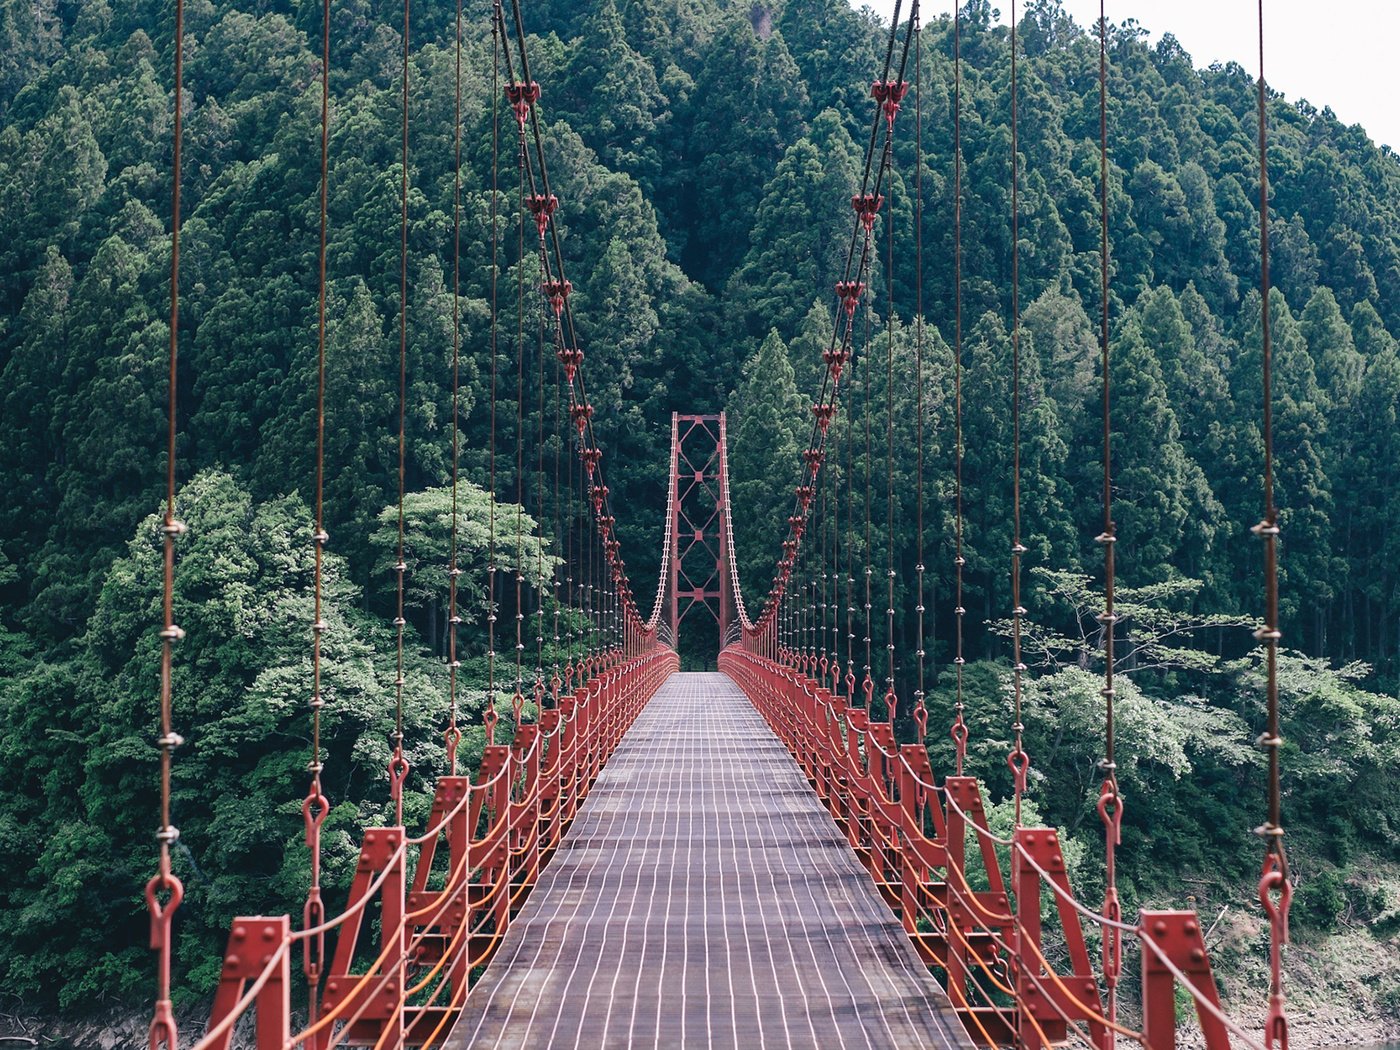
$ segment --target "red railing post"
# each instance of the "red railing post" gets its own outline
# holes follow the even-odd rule
[[[1219,1010],[1220,1000],[1206,951],[1199,918],[1195,911],[1141,911],[1138,921],[1142,942],[1143,1034],[1148,1050],[1174,1050],[1176,1043],[1176,977],[1168,966],[1168,962],[1182,972],[1200,997]],[[1197,1001],[1196,1010],[1206,1045],[1211,1050],[1228,1050],[1230,1044],[1228,1031],[1218,1017]]]
[[[290,1040],[290,918],[285,915],[272,917],[238,917],[233,922],[210,1020],[211,1030],[230,1016],[247,989],[248,982],[255,980],[271,965],[272,972],[252,1002],[251,1009],[255,1011],[255,1045],[258,1050],[283,1050]],[[235,1025],[231,1023],[211,1044],[212,1050],[228,1050]]]
[[[1015,900],[1015,922],[1012,940],[1016,997],[1018,1008],[1018,1046],[1026,1050],[1042,1050],[1044,1045],[1035,1019],[1045,1015],[1041,1007],[1046,1002],[1036,980],[1042,973],[1039,954],[1041,950],[1041,894],[1039,873],[1023,858],[1022,851],[1034,849],[1046,830],[1038,828],[1017,828],[1014,832],[1011,859],[1011,874]]]

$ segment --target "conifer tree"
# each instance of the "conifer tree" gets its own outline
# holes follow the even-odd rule
[[[784,533],[791,506],[793,481],[800,469],[799,453],[805,446],[811,414],[796,388],[787,348],[775,329],[769,333],[744,369],[740,386],[730,400],[729,419],[730,498],[736,523],[735,538],[738,569],[745,594],[758,598],[766,593],[777,555],[769,538]]]

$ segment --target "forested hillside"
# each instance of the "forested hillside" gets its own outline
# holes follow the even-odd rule
[[[29,1009],[79,1012],[149,994],[142,885],[153,867],[159,544],[169,267],[172,12],[162,0],[0,0],[0,746],[11,776],[0,810],[0,983]],[[841,0],[545,0],[524,5],[566,258],[623,548],[639,595],[658,561],[670,413],[728,410],[741,575],[752,607],[766,590],[820,375],[885,29]],[[1169,35],[1154,45],[1131,23],[1110,30],[1109,119],[1115,470],[1123,626],[1124,905],[1179,900],[1184,876],[1213,917],[1227,995],[1251,987],[1261,963],[1253,827],[1262,819],[1261,686],[1250,634],[1259,611],[1260,327],[1256,114],[1251,73],[1235,64],[1199,70]],[[187,0],[181,411],[180,623],[176,803],[183,879],[178,979],[187,1006],[211,989],[226,921],[236,913],[299,911],[306,871],[299,806],[305,780],[317,291],[320,5],[279,0]],[[1400,420],[1400,159],[1316,106],[1275,95],[1269,109],[1278,496],[1282,514],[1286,816],[1298,879],[1295,964],[1333,980],[1321,997],[1363,1019],[1400,1008],[1400,782]],[[1071,837],[1086,900],[1103,877],[1097,817],[1099,532],[1097,44],[1048,0],[1032,0],[1019,33],[1024,484],[1033,672],[1026,720],[1035,807]],[[331,87],[327,500],[330,542],[327,885],[344,886],[354,861],[353,829],[381,811],[393,675],[391,560],[379,520],[397,488],[400,5],[384,0],[334,0]],[[837,424],[833,492],[864,494],[864,406],[875,426],[871,547],[853,540],[856,559],[897,563],[897,651],[915,652],[915,565],[927,561],[932,741],[951,718],[954,271],[951,19],[940,10],[921,38],[923,288],[915,288],[913,99],[895,137],[893,268],[876,263],[871,333],[856,340],[853,434]],[[962,99],[968,696],[974,770],[1004,795],[1010,474],[1010,47],[986,0],[964,6]],[[454,3],[418,0],[412,22],[407,447],[413,517],[409,735],[415,772],[410,820],[424,814],[445,711],[443,486],[451,463]],[[462,226],[463,468],[478,487],[488,482],[493,77],[488,4],[466,8]],[[535,367],[535,319],[515,327],[517,173],[509,135],[500,169],[504,304],[499,448],[526,441],[524,506],[535,507],[533,393],[516,423],[516,338]],[[907,374],[920,295],[927,327],[924,389],[883,378],[887,347]],[[914,536],[917,397],[924,399],[926,531]],[[485,552],[464,552],[472,615],[482,619]],[[893,518],[885,505],[886,397],[894,402]],[[516,498],[515,458],[498,461],[498,496]],[[480,667],[485,640],[465,630],[468,670]],[[479,520],[488,496],[476,487],[464,496]],[[1338,963],[1366,957],[1369,977]]]

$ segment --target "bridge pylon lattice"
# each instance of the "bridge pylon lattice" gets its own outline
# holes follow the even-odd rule
[[[700,607],[717,626],[719,648],[729,640],[730,576],[726,543],[722,542],[721,530],[725,515],[725,492],[720,477],[726,454],[726,424],[724,415],[694,415],[672,413],[670,518],[670,599],[669,622],[678,651],[681,624]]]

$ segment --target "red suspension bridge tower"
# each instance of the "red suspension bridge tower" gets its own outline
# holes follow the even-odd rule
[[[721,471],[726,449],[725,415],[689,415],[672,413],[672,489],[668,503],[671,509],[670,606],[669,622],[679,652],[680,625],[698,606],[705,610],[716,625],[718,636],[716,651],[728,641],[730,593],[727,554],[720,532],[725,510]]]

